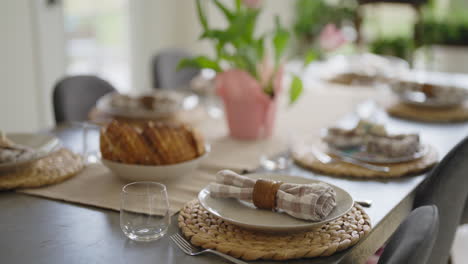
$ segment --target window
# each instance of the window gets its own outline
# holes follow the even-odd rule
[[[113,84],[120,92],[128,92],[130,89],[130,75],[128,14],[127,10],[128,0],[64,0],[64,12],[66,43],[67,69],[67,74],[93,74],[97,75]]]

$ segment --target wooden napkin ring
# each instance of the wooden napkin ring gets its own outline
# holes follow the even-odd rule
[[[282,183],[283,182],[262,179],[258,179],[255,184],[253,189],[252,198],[254,205],[258,208],[262,209],[266,209],[273,210],[276,206],[276,195],[278,190]]]

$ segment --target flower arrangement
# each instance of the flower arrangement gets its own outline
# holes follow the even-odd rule
[[[209,68],[221,73],[231,69],[235,69],[245,71],[253,78],[260,83],[263,93],[274,99],[278,90],[274,88],[275,75],[282,74],[282,69],[283,57],[290,40],[290,34],[281,24],[278,16],[275,17],[275,28],[270,32],[256,36],[255,31],[258,18],[261,12],[261,6],[262,2],[259,0],[234,0],[234,6],[231,8],[217,0],[212,1],[225,17],[228,23],[227,27],[223,29],[213,28],[210,26],[202,6],[201,0],[197,0],[196,4],[199,20],[203,29],[200,39],[209,40],[213,42],[215,51],[215,58],[210,58],[206,56],[199,56],[181,61],[178,67],[188,67]],[[299,77],[293,76],[289,93],[289,99],[290,103],[294,103],[299,97],[302,91],[302,83]],[[268,65],[268,56],[266,50],[266,46],[270,44],[273,49],[273,65]]]
[[[357,27],[358,14],[357,10],[359,5],[357,0],[339,0],[335,1],[317,0],[296,0],[294,31],[298,41],[298,52],[309,56],[308,53],[313,54],[310,56],[318,56],[328,52],[333,51],[350,41],[349,36],[345,35],[342,29],[346,26],[353,25]]]

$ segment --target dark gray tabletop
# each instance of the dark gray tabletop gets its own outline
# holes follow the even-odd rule
[[[119,227],[119,216],[117,212],[91,207],[87,207],[10,192],[2,192],[0,196],[0,233],[0,263],[34,263],[38,264],[65,263],[194,263],[219,263],[224,261],[218,257],[208,255],[195,257],[186,256],[172,244],[167,236],[156,242],[138,243],[126,239]],[[292,165],[288,173],[304,177],[318,179],[332,183],[349,191],[355,199],[370,199],[374,201],[373,207],[365,210],[370,216],[374,228],[368,236],[352,248],[330,257],[308,260],[288,261],[288,263],[361,263],[385,242],[411,209],[414,191],[424,178],[423,175],[388,181],[353,180],[317,175]],[[389,128],[397,130],[420,132],[423,141],[431,143],[439,152],[441,156],[445,155],[453,146],[468,134],[468,124],[424,124],[392,119],[383,114],[378,114],[373,117],[388,120]],[[81,131],[75,126],[64,126],[53,131],[62,139],[65,145],[77,151],[81,151]],[[168,234],[177,232],[175,215]],[[355,122],[355,117],[350,116],[344,120],[343,124]],[[91,133],[92,140],[96,141],[97,133]],[[259,261],[255,263],[269,263]]]

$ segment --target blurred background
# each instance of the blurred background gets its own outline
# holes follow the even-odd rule
[[[211,54],[210,44],[197,40],[201,31],[195,8],[195,1],[185,0],[102,0],[98,1],[84,0],[1,0],[0,5],[0,79],[2,83],[0,90],[0,124],[8,131],[36,131],[54,125],[51,98],[53,84],[65,75],[82,74],[95,74],[110,82],[122,93],[151,90],[150,62],[154,55],[167,48],[181,48],[193,54],[201,52]],[[295,44],[288,48],[291,60],[310,56],[318,60],[341,54],[368,52],[399,57],[408,61],[413,68],[435,71],[468,73],[468,1],[464,0],[285,0],[265,0],[259,26],[260,31],[271,27],[272,16],[278,14],[282,21],[295,36]],[[339,32],[342,39],[339,47],[323,48],[320,37],[327,26],[330,34]],[[205,1],[209,23],[223,27],[224,20],[209,2]]]

